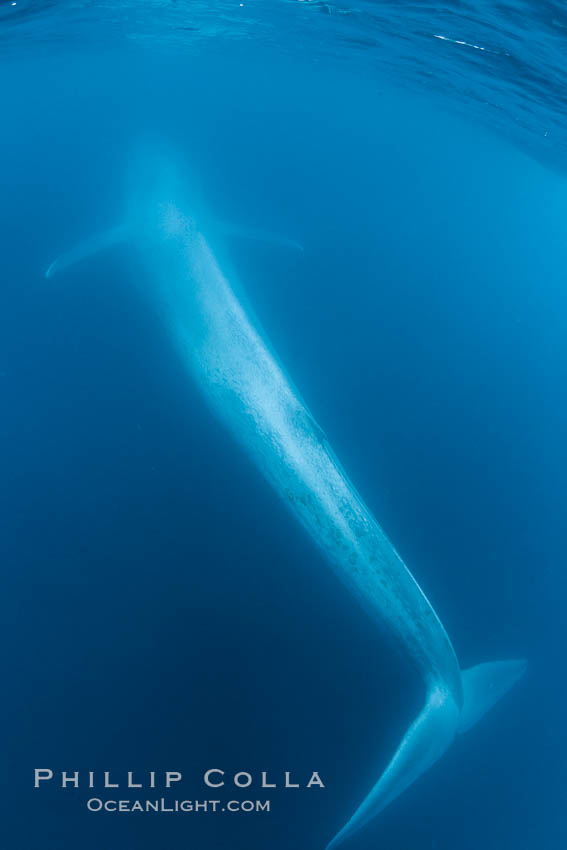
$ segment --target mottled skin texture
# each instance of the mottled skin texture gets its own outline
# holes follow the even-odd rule
[[[524,673],[527,664],[521,660],[490,662],[460,671],[450,640],[429,602],[340,466],[323,433],[274,356],[256,324],[236,296],[203,234],[173,203],[144,206],[133,222],[87,240],[53,262],[45,273],[48,278],[118,241],[127,241],[136,245],[144,262],[147,296],[158,308],[184,364],[216,412],[327,557],[331,565],[369,613],[382,625],[420,671],[425,687],[425,704],[369,793],[328,847],[336,848],[398,796],[443,754],[459,731],[470,729]]]
[[[145,255],[153,256],[153,273],[159,280],[159,291],[165,317],[181,355],[219,417],[224,421],[325,554],[337,572],[367,610],[388,629],[418,667],[428,688],[441,684],[450,690],[458,706],[462,700],[460,671],[452,646],[440,621],[406,566],[345,474],[317,424],[233,292],[203,234],[171,204],[160,208],[158,234],[153,246],[144,241]]]

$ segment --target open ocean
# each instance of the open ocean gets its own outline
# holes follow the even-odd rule
[[[320,552],[201,397],[141,288],[145,270],[124,244],[111,247],[46,280],[45,269],[62,252],[119,222],[136,188],[131,163],[141,139],[160,139],[189,175],[190,194],[208,214],[243,232],[281,234],[282,239],[228,237],[226,251],[246,298],[343,465],[438,612],[463,667],[498,658],[527,658],[529,672],[471,732],[459,738],[442,759],[347,845],[352,850],[563,850],[567,847],[566,618],[567,397],[567,8],[551,0],[466,1],[174,0],[0,0],[0,68],[0,561],[2,573],[1,847],[18,850],[324,850],[379,776],[422,703],[421,680],[334,575]],[[183,798],[210,799],[200,778],[209,767],[255,774],[252,789],[226,791],[236,799],[262,799],[261,770],[281,781],[287,769],[302,783],[317,769],[326,788],[272,790],[270,813],[92,813],[86,809],[89,788],[33,787],[34,768],[73,771],[183,771]]]

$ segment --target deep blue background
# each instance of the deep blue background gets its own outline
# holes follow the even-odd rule
[[[475,126],[419,99],[377,87],[356,73],[252,55],[246,44],[218,54],[167,59],[139,52],[42,50],[6,60],[2,92],[0,356],[1,537],[3,654],[2,749],[9,848],[267,850],[322,848],[363,798],[416,711],[421,695],[415,676],[379,635],[231,438],[207,411],[135,285],[141,271],[127,249],[117,248],[47,282],[42,271],[61,250],[121,219],[130,153],[141,134],[157,130],[191,166],[210,210],[245,227],[265,227],[301,240],[305,254],[254,243],[231,243],[231,260],[276,349],[346,468],[433,602],[464,664],[523,655],[531,661],[527,678],[426,776],[352,844],[354,849],[558,850],[567,840],[565,812],[564,560],[567,198],[565,181]],[[199,780],[204,768],[231,770],[321,772],[327,790],[273,793],[271,815],[90,815],[83,810],[87,791],[32,791],[32,769],[181,769],[186,775],[183,797],[208,798]]]

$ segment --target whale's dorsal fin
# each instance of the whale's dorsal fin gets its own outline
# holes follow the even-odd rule
[[[127,241],[130,236],[130,227],[123,224],[96,234],[81,242],[68,251],[58,256],[48,267],[45,272],[45,278],[51,278],[77,263],[117,244]]]

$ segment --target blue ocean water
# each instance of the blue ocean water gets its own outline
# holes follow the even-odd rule
[[[3,793],[7,849],[20,850],[191,848],[198,850],[308,850],[325,847],[374,783],[421,703],[421,686],[413,670],[375,628],[225,429],[208,410],[137,284],[144,273],[125,246],[103,252],[51,281],[43,277],[48,264],[63,250],[121,220],[132,185],[131,159],[140,139],[159,136],[188,168],[195,197],[219,219],[301,241],[303,253],[258,240],[229,239],[230,262],[268,336],[354,482],[433,603],[465,667],[491,659],[525,656],[531,666],[522,683],[351,844],[360,850],[561,850],[567,841],[565,745],[564,578],[567,205],[564,7],[556,3],[211,2],[0,3],[2,61],[0,367],[2,472],[0,557],[3,569]],[[282,777],[288,769],[302,782],[318,769],[326,789],[272,790],[270,814],[94,814],[85,810],[88,789],[33,788],[33,770],[183,771],[185,798],[207,799],[200,777],[210,767]],[[257,783],[238,798],[265,799]]]

